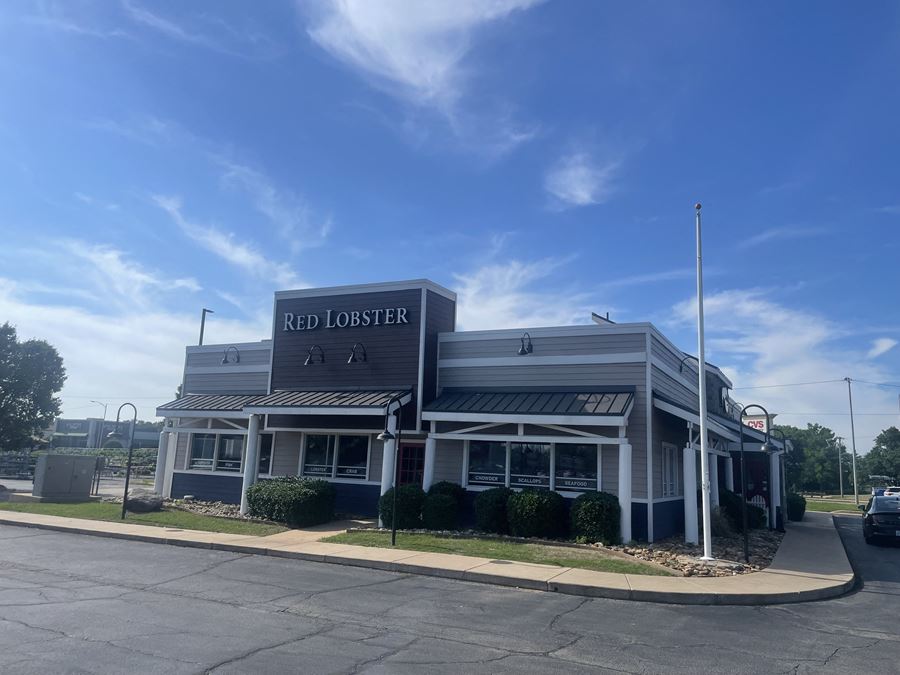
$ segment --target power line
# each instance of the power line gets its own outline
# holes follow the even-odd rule
[[[888,383],[879,383],[861,380],[853,379],[852,381],[856,383],[868,384],[869,385],[881,387],[891,387],[900,388],[900,384]]]
[[[783,387],[802,386],[815,385],[819,384],[843,382],[845,380],[839,379],[832,379],[834,380],[817,381],[811,382],[791,383],[777,384],[763,385],[744,387],[738,387],[734,388],[734,391],[742,390],[759,389]]]

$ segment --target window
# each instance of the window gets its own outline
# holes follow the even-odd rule
[[[306,476],[331,477],[335,458],[335,436],[324,434],[308,434],[306,438],[306,443],[303,469],[302,473]]]
[[[216,470],[222,471],[237,472],[241,471],[241,462],[244,438],[243,435],[222,434],[218,436],[217,451]]]
[[[506,485],[506,454],[507,446],[506,442],[486,441],[474,441],[469,441],[469,452],[468,483],[475,485]]]
[[[212,470],[214,465],[216,438],[216,434],[192,434],[191,439],[189,469],[204,470]]]
[[[337,463],[335,476],[341,478],[366,479],[367,475],[368,455],[369,437],[357,435],[340,435],[338,444]]]
[[[271,474],[271,468],[273,449],[273,434],[261,434],[259,438],[259,463],[258,474]]]
[[[510,459],[510,487],[527,487],[550,488],[550,444],[520,443],[513,442],[511,446]]]
[[[678,468],[678,463],[677,458],[678,448],[674,445],[667,443],[662,443],[662,497],[668,497],[675,496],[679,493]]]
[[[597,489],[597,446],[586,444],[558,444],[554,447],[556,451],[555,468],[555,486],[557,490],[589,491]]]

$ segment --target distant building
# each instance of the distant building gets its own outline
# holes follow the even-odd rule
[[[102,446],[108,434],[113,431],[116,425],[114,420],[104,420],[97,418],[74,419],[70,418],[57,418],[48,433],[51,448],[97,448]],[[144,431],[136,430],[134,437],[134,448],[154,448],[159,446],[159,430]],[[131,430],[132,421],[119,423],[118,430],[125,440],[123,445],[127,445],[127,440]]]

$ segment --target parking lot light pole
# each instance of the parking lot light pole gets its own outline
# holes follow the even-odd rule
[[[137,420],[137,410],[134,404],[126,402],[121,405],[117,412],[114,430],[107,437],[107,442],[114,441],[120,441],[122,437],[118,430],[122,409],[126,406],[130,406],[134,413],[129,436],[127,461],[124,490],[121,514],[121,519],[125,520],[127,505],[128,493],[132,463],[134,434]]]

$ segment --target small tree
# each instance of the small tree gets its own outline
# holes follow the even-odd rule
[[[60,413],[60,399],[54,395],[60,391],[66,378],[63,362],[56,349],[43,340],[28,340],[20,342],[17,337],[16,329],[7,322],[0,326],[0,450],[18,450],[29,444],[32,437],[49,426]]]

